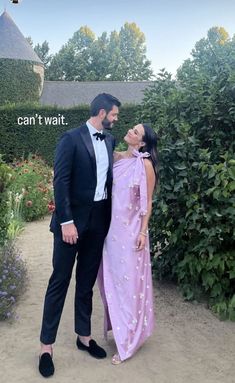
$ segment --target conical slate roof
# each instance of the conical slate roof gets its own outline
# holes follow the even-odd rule
[[[5,10],[0,17],[0,59],[3,58],[28,60],[44,65],[40,59],[31,46],[20,31],[10,16]]]

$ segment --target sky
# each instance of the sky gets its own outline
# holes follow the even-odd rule
[[[20,0],[18,5],[12,4],[10,0],[0,0],[0,15],[6,9],[25,37],[31,37],[35,45],[47,40],[50,48],[50,53],[56,53],[81,26],[87,25],[98,38],[105,30],[108,34],[114,30],[119,31],[125,22],[135,22],[144,34],[146,39],[147,57],[151,62],[155,75],[162,67],[174,75],[178,67],[188,58],[197,41],[206,36],[209,29],[214,26],[223,26],[232,38],[235,33],[235,0],[121,0],[115,1],[105,0]]]

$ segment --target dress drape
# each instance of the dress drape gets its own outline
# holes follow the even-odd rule
[[[98,281],[105,310],[104,329],[106,337],[108,331],[112,329],[120,358],[124,360],[132,356],[144,342],[153,333],[154,323],[153,296],[151,267],[149,245],[149,238],[146,236],[146,244],[143,250],[137,252],[136,245],[137,238],[141,229],[141,215],[147,214],[147,188],[146,175],[144,163],[144,158],[150,155],[147,153],[141,153],[135,150],[133,150],[133,157],[119,160],[115,162],[113,171],[114,175],[112,198],[112,217],[109,231],[104,244],[103,257],[100,267]]]

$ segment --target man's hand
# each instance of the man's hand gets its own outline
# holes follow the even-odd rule
[[[65,224],[61,226],[62,232],[62,237],[63,241],[72,245],[77,243],[78,237],[78,232],[76,227],[73,222],[68,224]]]

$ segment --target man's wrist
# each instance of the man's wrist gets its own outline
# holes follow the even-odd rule
[[[67,221],[60,224],[61,226],[73,223],[75,222],[72,220],[68,221]]]

